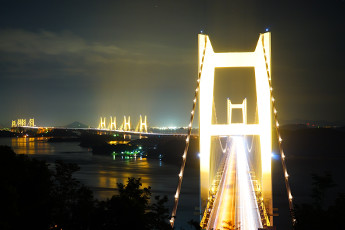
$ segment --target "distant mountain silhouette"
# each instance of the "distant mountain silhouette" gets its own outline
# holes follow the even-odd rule
[[[310,127],[325,127],[329,126],[338,127],[345,126],[345,120],[332,121],[322,120],[309,120],[296,119],[292,120],[281,120],[279,123],[282,125],[306,125]]]
[[[77,121],[76,121],[72,123],[64,126],[66,128],[88,128],[89,126],[84,124]]]
[[[304,124],[285,124],[287,125],[282,125],[281,124],[280,129],[289,130],[293,130],[304,129],[308,128],[308,126]]]

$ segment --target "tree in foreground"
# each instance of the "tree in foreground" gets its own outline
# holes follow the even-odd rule
[[[10,147],[6,146],[0,146],[0,189],[1,193],[0,200],[2,211],[0,217],[0,229],[4,230],[11,229],[39,229],[48,229],[51,219],[51,201],[50,192],[52,189],[51,173],[47,166],[44,162],[32,159],[24,155],[16,155]]]
[[[164,206],[167,201],[167,197],[163,197],[162,200],[158,195],[155,198],[156,203],[150,204],[151,192],[151,188],[142,188],[141,178],[128,178],[127,184],[118,183],[117,185],[119,193],[108,200],[99,202],[98,207],[98,215],[100,215],[102,225],[97,226],[104,230],[113,229],[172,229],[168,223],[168,209]]]
[[[312,199],[312,203],[304,203],[296,206],[296,212],[297,220],[296,229],[306,230],[341,229],[345,229],[345,224],[343,220],[345,215],[345,193],[338,193],[337,197],[331,202],[328,198],[328,202],[326,202],[328,195],[330,189],[336,186],[330,173],[326,173],[323,175],[312,174],[313,184],[311,197]]]

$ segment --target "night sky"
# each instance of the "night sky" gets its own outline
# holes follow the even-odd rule
[[[64,125],[77,121],[97,127],[100,116],[116,116],[119,124],[125,115],[130,115],[135,124],[140,114],[147,115],[150,126],[187,126],[197,77],[197,35],[202,31],[210,36],[215,52],[254,51],[259,36],[267,27],[272,33],[272,80],[280,119],[284,121],[311,120],[345,121],[345,57],[345,2],[341,0],[307,1],[175,1],[141,0],[119,1],[27,1],[3,0],[0,4],[0,125],[10,127],[12,119],[34,117],[38,126]],[[253,70],[215,70],[220,77],[215,89],[220,93],[216,97],[217,115],[225,117],[225,97],[234,98],[234,103],[239,103],[244,99],[235,92],[243,88],[244,97],[252,98]]]

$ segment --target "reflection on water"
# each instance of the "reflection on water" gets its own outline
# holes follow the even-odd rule
[[[51,165],[57,160],[61,160],[72,163],[77,163],[80,167],[80,171],[75,173],[75,177],[94,191],[97,199],[105,199],[110,197],[116,193],[117,183],[126,184],[129,177],[141,178],[142,186],[147,187],[151,186],[154,193],[161,195],[173,194],[176,186],[176,179],[175,175],[178,169],[171,165],[164,164],[160,160],[137,157],[120,157],[93,155],[91,149],[83,148],[74,142],[47,142],[49,138],[40,137],[38,138],[24,137],[18,138],[0,138],[0,145],[10,145],[17,154],[27,154],[38,159],[44,160]]]
[[[117,144],[126,144],[130,142],[131,141],[109,141],[108,144],[116,145]]]
[[[107,170],[103,169],[98,171],[98,188],[105,188],[116,189],[118,183],[127,184],[128,178],[132,177],[141,178],[142,186],[147,187],[152,186],[152,181],[150,176],[148,176],[154,165],[151,169],[150,162],[145,158],[131,158],[129,159],[119,158],[116,163],[126,167],[121,167],[121,171],[113,170]],[[109,197],[107,193],[103,193],[105,194],[100,194],[100,198],[103,199]]]
[[[47,142],[48,138],[42,137],[35,138],[31,137],[19,137],[17,138],[11,138],[11,145],[16,153],[19,154],[47,154],[53,152],[54,150]]]
[[[114,178],[110,177],[106,175],[106,176],[103,175],[107,173],[103,171],[99,171],[98,174],[99,172],[99,182],[98,186],[101,187],[115,189],[116,187],[116,183],[121,183],[123,182],[119,182]]]

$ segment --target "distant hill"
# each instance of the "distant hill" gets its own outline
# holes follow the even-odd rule
[[[294,120],[281,120],[279,123],[282,125],[290,125],[299,124],[303,124],[312,128],[325,127],[338,127],[345,126],[345,120],[332,121],[322,120],[306,120],[296,119]]]
[[[76,121],[72,123],[65,126],[63,127],[68,128],[88,128],[89,126],[79,122]]]
[[[304,129],[308,128],[308,126],[304,124],[285,124],[287,125],[282,125],[281,124],[280,129],[289,130],[293,130]]]

